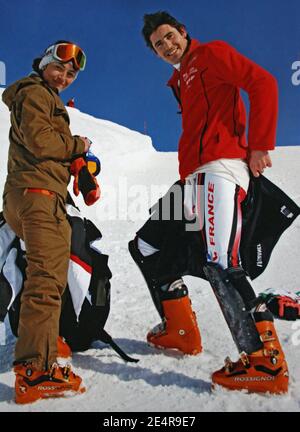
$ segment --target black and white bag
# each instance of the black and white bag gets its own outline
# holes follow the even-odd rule
[[[100,252],[99,241],[102,236],[97,227],[89,220],[82,217],[78,209],[72,205],[67,205],[68,219],[72,228],[71,252],[68,275],[68,283],[62,298],[62,307],[60,321],[60,333],[74,352],[88,350],[93,342],[99,340],[110,345],[125,361],[137,362],[138,360],[131,358],[117,345],[109,334],[104,329],[110,310],[110,279],[112,275],[108,265],[108,256]],[[20,301],[25,277],[26,261],[26,253],[23,247],[23,243],[14,233],[6,223],[1,212],[0,214],[0,321],[3,322],[8,312],[12,332],[17,337],[20,308]]]

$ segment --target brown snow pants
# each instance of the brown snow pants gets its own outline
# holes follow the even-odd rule
[[[46,370],[56,361],[57,353],[57,339],[59,332],[59,321],[61,309],[61,297],[67,282],[67,275],[70,253],[71,229],[66,217],[65,204],[62,198],[56,194],[48,195],[24,189],[17,189],[7,193],[4,198],[3,206],[4,216],[8,224],[19,237],[25,242],[27,266],[26,271],[26,279],[21,299],[21,305],[18,332],[18,338],[15,350],[15,363],[24,361],[31,362],[39,370]]]

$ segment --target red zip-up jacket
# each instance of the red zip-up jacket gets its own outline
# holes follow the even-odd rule
[[[204,44],[193,39],[188,50],[181,63],[179,72],[176,68],[168,84],[172,89],[181,107],[182,113],[182,127],[183,131],[179,143],[178,153],[180,178],[183,179],[205,163],[222,158],[238,158],[247,159],[248,150],[274,150],[278,110],[278,91],[276,79],[268,72],[238,52],[228,44],[222,41],[216,41]],[[246,109],[240,94],[240,88],[247,92],[250,102],[250,108],[248,138],[248,146],[246,136]]]

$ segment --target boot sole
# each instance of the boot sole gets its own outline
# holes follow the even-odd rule
[[[182,354],[187,355],[191,355],[195,356],[203,352],[201,349],[201,351],[195,350],[192,352],[185,352],[180,349],[181,348],[172,347],[168,347],[157,345],[148,341],[147,340],[147,344],[152,347],[161,350],[176,350],[174,351],[179,352]]]
[[[288,389],[284,390],[282,389],[274,390],[268,389],[264,390],[260,389],[237,388],[233,388],[224,386],[220,384],[211,383],[211,391],[215,392],[220,389],[230,391],[242,391],[248,394],[258,394],[265,395],[263,394],[278,395],[285,395],[288,393]]]
[[[58,392],[55,394],[46,394],[48,393],[41,394],[37,397],[35,397],[31,398],[26,395],[27,397],[25,401],[25,396],[23,400],[22,401],[22,397],[17,397],[16,395],[15,402],[15,403],[19,405],[19,404],[23,405],[36,402],[43,399],[57,398],[64,397],[71,397],[82,394],[86,392],[86,387],[85,387],[81,384],[78,390],[63,390],[62,392]]]

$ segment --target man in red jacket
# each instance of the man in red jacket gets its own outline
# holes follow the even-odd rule
[[[225,42],[217,41],[203,44],[189,37],[184,25],[165,11],[144,16],[143,36],[147,44],[157,56],[175,68],[169,84],[181,108],[183,130],[179,143],[178,157],[181,182],[184,186],[183,203],[186,219],[195,218],[195,224],[186,226],[186,230],[198,230],[206,250],[206,263],[202,270],[213,289],[240,355],[240,359],[233,363],[228,357],[223,368],[213,373],[212,382],[230,389],[245,389],[252,392],[265,392],[280,393],[288,391],[288,371],[286,361],[275,330],[272,316],[265,306],[259,303],[240,263],[239,250],[241,231],[241,204],[246,196],[249,183],[250,171],[256,178],[268,167],[272,166],[269,151],[274,149],[276,132],[278,104],[278,93],[276,79],[261,67],[239,53]],[[181,278],[174,274],[159,278],[155,272],[167,233],[173,232],[176,238],[176,227],[173,222],[149,220],[139,231],[135,240],[129,243],[129,250],[144,275],[156,307],[163,321],[147,334],[147,341],[158,348],[175,348],[187,354],[198,354],[202,351],[200,334],[195,314],[192,310],[187,288]],[[240,89],[247,91],[250,101],[248,143],[246,136],[246,110],[240,94]]]

